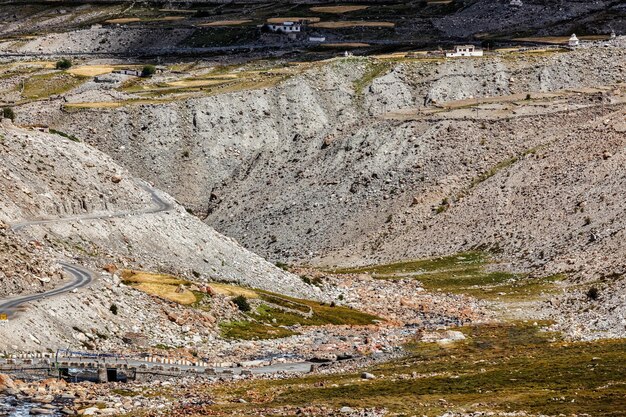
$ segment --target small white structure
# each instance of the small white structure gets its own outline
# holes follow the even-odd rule
[[[483,56],[483,50],[473,45],[458,45],[454,47],[454,52],[446,52],[446,57],[478,57]]]
[[[129,69],[117,69],[119,70],[114,70],[113,73],[118,74],[129,75],[133,76],[137,76],[137,77],[141,76],[142,72],[141,70]]]
[[[520,7],[524,6],[522,0],[511,0],[510,3],[511,6]]]
[[[577,34],[572,34],[568,42],[568,44],[570,47],[574,47],[579,46],[580,42],[576,35]]]
[[[309,42],[316,43],[322,43],[326,41],[326,37],[315,37],[311,36],[310,38],[309,36]]]
[[[280,24],[267,24],[267,28],[271,31],[275,33],[286,33],[284,34],[300,33],[302,29],[302,24],[295,22],[284,22]]]
[[[614,30],[611,30],[610,37],[610,39],[614,39],[616,38],[616,34]]]

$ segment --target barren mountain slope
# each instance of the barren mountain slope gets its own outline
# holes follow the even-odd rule
[[[1,129],[0,159],[2,163],[0,213],[3,222],[15,225],[34,219],[49,219],[49,223],[26,225],[18,231],[0,230],[1,257],[11,259],[0,266],[1,294],[36,293],[42,286],[39,279],[53,278],[46,288],[60,284],[59,266],[54,263],[57,259],[76,258],[70,262],[88,266],[97,271],[107,262],[120,266],[169,271],[185,275],[195,281],[226,280],[289,294],[314,296],[315,292],[299,278],[277,268],[241,247],[233,240],[220,235],[178,206],[159,208],[151,193],[158,193],[134,178],[104,154],[86,145],[72,142],[59,135],[38,132],[5,125]],[[127,332],[140,332],[153,344],[164,343],[170,345],[202,343],[212,340],[218,332],[216,319],[199,310],[186,310],[172,303],[161,301],[119,284],[119,279],[105,273],[88,288],[28,305],[29,314],[19,314],[0,330],[5,336],[17,331],[22,337],[0,337],[0,349],[34,349],[73,346],[80,347],[117,346]],[[118,305],[119,316],[108,309],[113,304]],[[171,200],[170,196],[158,194],[163,201]]]
[[[69,220],[27,227],[21,232],[69,253],[92,255],[99,259],[165,269],[204,279],[221,279],[241,282],[252,286],[272,288],[281,287],[287,292],[301,293],[306,290],[300,280],[286,273],[240,247],[232,240],[218,234],[175,204],[172,210],[157,213],[148,186],[132,178],[127,172],[102,153],[85,145],[72,142],[62,136],[6,127],[2,143],[3,191],[0,202],[2,221],[15,224],[25,220],[70,217]],[[110,214],[128,213],[128,215],[109,218]],[[103,219],[92,219],[93,215],[101,215]]]
[[[413,61],[395,64],[362,59],[336,60],[297,76],[274,88],[221,95],[159,105],[128,106],[117,109],[61,111],[59,102],[24,106],[18,113],[22,121],[50,123],[79,137],[107,152],[139,176],[150,180],[177,197],[187,207],[229,236],[235,237],[247,247],[277,260],[327,257],[335,252],[352,254],[354,259],[371,256],[373,247],[377,257],[396,257],[400,254],[393,247],[381,252],[380,237],[412,203],[420,215],[401,227],[394,227],[394,235],[412,236],[414,227],[432,215],[443,199],[466,188],[475,179],[507,160],[566,135],[589,121],[590,113],[579,114],[566,112],[610,102],[609,92],[579,94],[560,90],[615,84],[622,81],[626,63],[625,49],[618,47],[591,47],[565,53],[549,53],[494,56],[479,60]],[[403,111],[418,108],[432,112],[432,103],[456,105],[458,109],[403,121]],[[473,101],[452,103],[456,100],[491,96],[497,99],[474,111],[462,109]],[[381,118],[382,113],[399,111],[390,121]],[[424,255],[434,252],[434,248],[422,248]]]

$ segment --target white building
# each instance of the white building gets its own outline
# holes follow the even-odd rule
[[[322,43],[326,41],[326,37],[322,37],[318,36],[319,37],[314,36],[310,36],[312,37],[309,37],[309,42],[316,43]]]
[[[511,0],[510,3],[511,6],[520,7],[524,6],[522,0]]]
[[[294,22],[284,22],[280,24],[268,24],[266,25],[269,30],[276,33],[286,33],[284,34],[300,33],[302,29],[302,24]]]
[[[568,44],[570,47],[574,47],[579,46],[580,42],[576,35],[574,34],[572,34],[568,42]]]
[[[458,45],[454,47],[454,52],[446,52],[446,57],[478,57],[483,56],[483,49],[477,48],[473,45]]]

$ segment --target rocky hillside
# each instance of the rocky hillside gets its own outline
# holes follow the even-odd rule
[[[564,53],[548,53],[494,56],[481,60],[412,61],[396,64],[364,59],[335,60],[289,80],[276,87],[157,105],[127,106],[117,109],[62,111],[58,102],[42,108],[39,103],[20,109],[21,119],[30,122],[50,122],[103,150],[139,176],[153,181],[219,230],[241,241],[246,247],[277,260],[327,258],[335,253],[350,253],[363,261],[364,257],[420,256],[448,250],[446,241],[430,247],[416,247],[401,254],[392,246],[384,250],[377,242],[392,228],[392,236],[415,236],[412,227],[428,220],[437,223],[443,218],[435,215],[437,205],[469,187],[474,181],[502,163],[576,132],[600,115],[585,109],[611,99],[607,97],[566,94],[561,90],[614,84],[622,80],[626,64],[624,48],[590,48]],[[447,103],[461,107],[456,111],[438,112],[404,121],[402,111],[421,108],[427,113]],[[484,104],[484,109],[463,113],[463,106],[472,105],[471,97],[503,97],[504,103]],[[405,212],[410,206],[414,217],[407,221]],[[571,125],[571,129],[561,129],[564,123]],[[527,93],[537,99],[525,100]]]
[[[0,297],[4,298],[23,293],[36,293],[55,287],[62,278],[59,267],[55,265],[54,259],[50,255],[49,251],[37,242],[27,242],[14,234],[5,223],[0,222]]]
[[[195,282],[221,280],[296,295],[315,296],[316,292],[299,278],[283,271],[241,247],[233,240],[219,234],[173,202],[171,197],[152,189],[145,183],[134,178],[110,158],[89,146],[72,141],[61,135],[14,127],[6,121],[1,129],[0,158],[2,165],[0,205],[0,258],[0,296],[36,292],[58,286],[62,276],[56,260],[74,258],[71,262],[99,271],[105,264],[108,270],[116,266],[168,271],[188,277]],[[0,349],[39,349],[43,346],[52,347],[74,346],[79,347],[118,346],[127,333],[140,332],[152,345],[162,343],[176,346],[213,339],[218,332],[216,318],[199,310],[189,310],[120,285],[120,277],[107,274],[99,278],[97,272],[95,283],[78,293],[57,297],[28,306],[29,314],[19,314],[0,330],[5,336],[17,331],[22,337],[1,337]],[[14,232],[8,229],[8,224],[23,227]],[[193,332],[184,326],[194,322]],[[212,315],[219,314],[220,309],[214,306]],[[28,323],[29,333],[20,331]],[[114,313],[110,308],[114,303],[118,307]],[[45,222],[29,224],[32,220]]]

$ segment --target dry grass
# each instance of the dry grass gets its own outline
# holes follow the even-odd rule
[[[169,285],[173,285],[188,284],[189,282],[185,280],[182,280],[174,276],[167,274],[148,273],[148,272],[128,270],[123,270],[121,274],[122,279],[127,282],[138,283],[155,283]]]
[[[54,72],[54,73],[43,74],[32,76],[26,81],[22,92],[22,96],[28,99],[39,99],[46,98],[50,96],[64,93],[71,90],[85,82],[87,78],[76,76],[71,74]]]
[[[129,100],[121,101],[99,102],[87,102],[67,103],[63,105],[64,109],[70,110],[89,109],[112,108],[117,108],[128,105],[150,105],[167,103],[173,101],[171,100],[163,99],[159,100],[155,99],[131,99]]]
[[[348,28],[361,27],[384,27],[391,28],[395,27],[395,23],[389,22],[367,21],[329,21],[325,22],[321,22],[310,25],[313,27],[328,29]]]
[[[130,17],[126,18],[118,18],[106,20],[105,19],[105,23],[112,24],[123,24],[137,22],[141,21],[141,19],[139,18],[133,18]]]
[[[171,82],[167,83],[168,86],[183,88],[187,88],[211,86],[222,84],[229,81],[225,80],[215,79],[194,79],[192,80],[183,80]]]
[[[79,76],[87,76],[91,77],[104,74],[111,73],[114,69],[114,67],[105,65],[86,65],[80,66],[70,68],[67,72]]]
[[[117,108],[122,106],[125,104],[122,102],[81,102],[77,103],[66,103],[63,107],[70,109],[78,109],[83,108],[87,109],[96,108]]]
[[[345,5],[343,6],[326,6],[312,7],[310,10],[314,12],[340,14],[345,13],[362,10],[369,8],[369,6],[363,5]]]
[[[123,270],[121,276],[124,283],[150,295],[155,296],[184,305],[190,305],[197,301],[194,293],[184,287],[190,284],[190,281],[183,280],[171,275],[167,274],[150,273],[141,271]]]
[[[235,296],[242,295],[248,298],[259,298],[259,294],[253,290],[233,285],[218,283],[211,283],[210,286],[216,293],[228,296]]]
[[[137,289],[150,295],[156,296],[183,305],[190,305],[196,302],[196,298],[193,292],[192,292],[186,288],[173,285],[152,283],[142,283],[133,285],[133,288]]]
[[[288,21],[306,21],[309,23],[315,23],[320,22],[321,19],[317,17],[278,17],[276,18],[271,18],[267,19],[267,23],[272,23],[276,24],[277,23],[279,24]]]
[[[234,26],[246,24],[252,22],[252,20],[219,20],[221,21],[216,21],[205,23],[200,24],[197,26],[205,27],[209,27],[230,26]]]
[[[156,21],[177,21],[182,20],[187,18],[184,16],[165,16],[165,17],[154,19]]]

